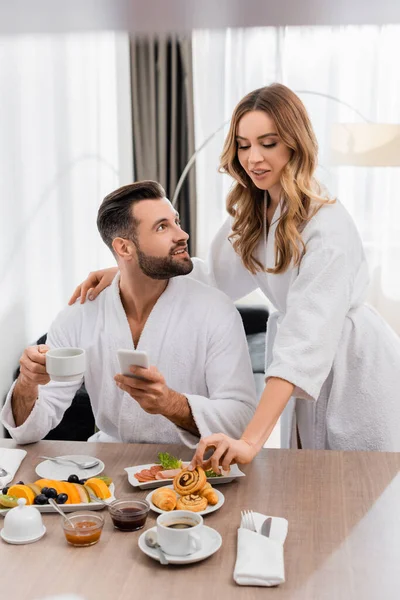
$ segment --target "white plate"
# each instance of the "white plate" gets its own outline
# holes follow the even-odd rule
[[[215,505],[208,505],[206,509],[202,511],[197,512],[197,514],[202,515],[206,515],[219,509],[224,503],[225,499],[223,494],[218,490],[214,489],[214,490],[218,496],[218,503]],[[149,503],[152,510],[157,513],[162,514],[168,512],[174,512],[172,511],[165,511],[159,508],[152,503],[151,499],[153,491],[146,496],[146,499]],[[167,488],[173,489],[173,485],[168,485]]]
[[[222,536],[215,530],[207,526],[203,526],[201,536],[202,542],[202,546],[201,550],[186,556],[177,556],[166,554],[165,556],[170,564],[188,564],[204,560],[219,550],[222,544]],[[160,560],[158,552],[156,549],[148,547],[145,542],[145,536],[148,531],[157,531],[156,526],[140,534],[138,542],[139,548],[148,556],[158,561]]]
[[[152,463],[150,464],[140,465],[132,467],[124,468],[128,475],[128,481],[133,487],[137,487],[141,489],[152,489],[164,486],[173,480],[172,479],[156,480],[140,483],[134,475],[144,469],[149,469],[157,463]],[[239,477],[245,477],[245,475],[236,464],[231,466],[229,474],[218,477],[206,478],[213,486],[216,485],[228,483]],[[183,462],[183,467],[187,466],[190,462]]]
[[[35,470],[39,477],[47,479],[66,480],[70,475],[75,474],[81,479],[86,479],[98,475],[103,471],[105,467],[104,463],[95,457],[84,455],[64,455],[56,458],[71,459],[80,462],[99,460],[99,464],[96,466],[89,469],[80,469],[73,465],[61,465],[49,460],[45,460],[38,464]]]
[[[61,509],[65,512],[70,512],[92,510],[100,510],[105,508],[103,503],[99,502],[89,502],[91,503],[69,504],[64,504],[60,505]],[[57,513],[56,509],[50,504],[46,505],[36,505],[35,503],[34,507],[38,509],[42,513]],[[115,493],[115,488],[114,483],[111,483],[109,488],[112,496],[104,501],[110,503],[115,500],[114,491]],[[0,510],[0,515],[4,515],[11,509],[5,508]]]

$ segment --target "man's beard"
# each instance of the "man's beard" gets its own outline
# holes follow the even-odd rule
[[[190,257],[184,259],[174,260],[172,254],[167,257],[158,257],[150,256],[144,253],[136,243],[136,247],[139,267],[145,275],[153,279],[163,280],[178,276],[189,274],[193,269],[193,263]],[[179,249],[180,248],[176,248],[175,251]]]

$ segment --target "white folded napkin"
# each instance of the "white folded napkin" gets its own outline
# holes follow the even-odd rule
[[[268,515],[253,512],[257,533],[244,528],[242,522],[238,532],[238,538],[237,557],[234,572],[234,579],[237,584],[241,585],[264,586],[275,586],[285,582],[283,546],[288,530],[288,522],[285,518],[272,517],[270,533],[269,537],[260,534],[261,527]]]
[[[19,449],[0,448],[0,467],[6,470],[9,474],[6,476],[0,478],[0,490],[5,486],[12,481],[22,461],[25,457],[27,453],[25,450]]]

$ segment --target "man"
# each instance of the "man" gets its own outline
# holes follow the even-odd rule
[[[50,380],[45,369],[45,352],[51,347],[81,347],[87,351],[87,368],[84,378],[99,432],[88,440],[102,441],[184,443],[193,448],[200,438],[221,430],[233,437],[239,437],[255,411],[256,395],[245,335],[239,314],[229,299],[221,292],[185,276],[192,271],[193,265],[187,251],[188,236],[180,227],[179,217],[158,183],[146,181],[125,186],[108,195],[99,207],[97,223],[102,239],[110,248],[118,262],[119,272],[111,286],[93,302],[69,306],[58,315],[48,333],[47,346],[26,348],[21,359],[21,373],[11,389],[1,414],[3,424],[18,443],[30,443],[41,439],[60,422],[82,382],[58,383]],[[142,379],[119,375],[117,349],[135,349],[149,353],[150,369],[131,367],[132,372]]]

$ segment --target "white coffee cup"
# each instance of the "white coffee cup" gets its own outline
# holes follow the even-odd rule
[[[84,374],[86,367],[86,354],[84,349],[78,348],[57,348],[49,350],[46,354],[46,371],[49,375],[51,380],[59,382],[66,382],[79,380]]]
[[[158,541],[163,551],[167,554],[178,556],[183,556],[191,554],[201,549],[201,533],[203,526],[203,519],[201,515],[190,511],[182,510],[176,510],[171,512],[160,515],[157,519],[157,535]]]

